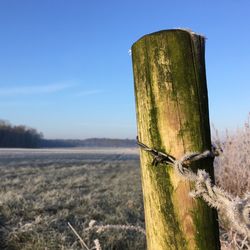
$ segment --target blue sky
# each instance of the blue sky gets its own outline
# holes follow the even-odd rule
[[[178,27],[189,28],[198,33],[202,33],[208,38],[206,46],[206,63],[209,97],[210,119],[218,129],[223,130],[227,128],[232,129],[243,124],[250,109],[250,31],[250,2],[246,0],[239,0],[203,1],[197,0],[155,1],[81,0],[0,0],[0,118],[8,120],[14,124],[25,124],[42,131],[47,138],[82,138],[95,137],[134,138],[136,134],[136,126],[131,57],[128,52],[132,44],[145,34],[160,30]]]

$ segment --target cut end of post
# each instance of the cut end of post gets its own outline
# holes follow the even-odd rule
[[[199,36],[205,39],[207,39],[206,36],[202,35],[204,34],[197,33],[192,30],[188,28],[184,28],[178,27],[173,29],[176,30],[180,30],[188,32],[190,35],[194,35]]]
[[[199,37],[203,39],[207,39],[204,35],[197,33],[196,33],[190,29],[188,28],[174,28],[172,29],[162,30],[147,34],[138,39],[132,46],[131,48],[139,41],[144,38],[148,36],[156,35],[159,34],[169,32],[176,32],[181,31],[187,33],[192,37]]]

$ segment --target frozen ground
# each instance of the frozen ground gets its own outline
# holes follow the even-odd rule
[[[138,148],[61,148],[59,149],[0,149],[0,249],[7,250],[53,250],[60,249],[69,250],[82,249],[77,239],[68,226],[68,221],[76,229],[89,246],[93,246],[93,239],[99,239],[103,249],[124,250],[134,249],[141,250],[146,249],[145,237],[141,234],[118,231],[110,231],[99,234],[95,232],[86,233],[85,229],[91,220],[96,220],[98,224],[128,224],[144,227],[144,217],[140,173]],[[229,157],[231,164],[216,162],[217,172],[223,170],[223,166],[234,166],[231,157],[226,148],[224,148],[225,155],[220,159],[225,162]],[[235,235],[223,231],[224,246],[229,246]],[[237,171],[240,178],[229,178],[235,180],[239,180],[247,187],[248,174],[243,178]],[[233,172],[228,170],[223,172],[220,176],[223,181],[226,177],[225,173]],[[232,190],[236,190],[239,185],[235,186],[230,186]],[[240,152],[248,152],[248,147]],[[243,159],[249,159],[243,154]],[[222,249],[237,249],[231,247]]]
[[[31,166],[42,166],[52,164],[62,163],[66,164],[76,164],[105,161],[113,161],[131,159],[139,159],[138,152],[138,148],[64,148],[42,149],[10,149],[6,148],[4,149],[0,149],[0,166],[22,166],[26,165]]]
[[[68,221],[79,233],[89,246],[93,245],[93,240],[99,238],[104,249],[145,249],[145,236],[136,233],[108,231],[98,236],[95,232],[85,233],[84,229],[91,220],[95,220],[100,224],[131,224],[144,227],[144,219],[139,167],[139,157],[137,149],[115,148],[66,148],[64,149],[0,149],[0,249],[20,250],[69,249],[82,249],[77,239],[68,226]]]

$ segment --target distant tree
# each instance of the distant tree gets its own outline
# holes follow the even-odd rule
[[[37,132],[37,130],[33,128],[30,128],[26,126],[22,125],[15,126],[11,125],[12,124],[7,121],[3,120],[0,120],[0,147],[19,147],[30,148],[34,148],[39,146],[43,137],[42,133]]]

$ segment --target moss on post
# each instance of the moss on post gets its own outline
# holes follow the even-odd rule
[[[132,46],[132,54],[136,101],[138,135],[140,141],[154,148],[171,154],[176,158],[181,157],[184,153],[196,151],[201,152],[211,147],[206,80],[204,55],[205,41],[204,37],[185,30],[176,29],[157,32],[143,37]],[[181,250],[190,249],[205,249],[209,250],[220,249],[218,227],[217,214],[215,210],[209,207],[200,199],[192,199],[189,194],[193,184],[178,177],[171,167],[162,165],[156,167],[152,166],[152,158],[147,152],[141,151],[140,156],[147,239],[148,250],[156,250],[177,249]],[[213,178],[213,161],[205,160],[192,167],[205,168]]]

